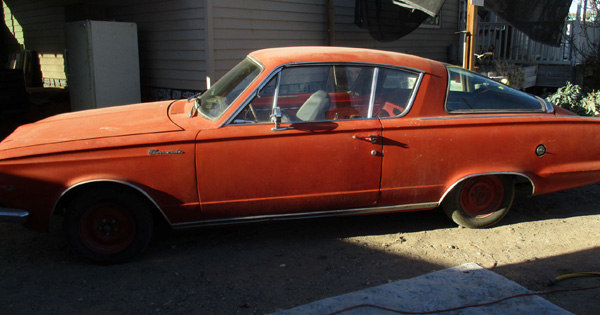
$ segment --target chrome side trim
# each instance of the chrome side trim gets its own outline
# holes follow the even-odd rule
[[[245,223],[252,223],[272,221],[278,221],[330,217],[347,215],[368,214],[373,214],[391,212],[398,212],[421,209],[432,209],[438,206],[439,202],[429,202],[425,203],[402,205],[378,207],[360,208],[328,211],[310,212],[288,214],[264,215],[223,219],[206,220],[193,222],[188,222],[172,224],[173,229],[184,229],[198,227],[208,226],[229,225]]]
[[[493,113],[489,112],[488,114],[496,114],[494,115],[482,115],[483,113],[479,115],[452,116],[429,117],[419,118],[417,119],[424,121],[445,120],[449,120],[472,119],[481,119],[504,118],[519,118],[528,117],[528,118],[535,117],[546,118],[553,117],[557,116],[550,116],[546,114],[541,113],[537,114],[531,112],[520,114],[519,115],[517,111],[511,114],[498,114],[497,112]],[[575,116],[563,116],[566,117],[577,117]],[[513,121],[509,123],[514,123]]]
[[[528,176],[521,173],[515,172],[489,172],[487,173],[482,173],[469,175],[462,178],[457,181],[450,186],[444,193],[441,198],[438,202],[438,204],[441,204],[445,198],[457,185],[463,181],[474,177],[490,175],[509,175],[518,176],[522,177],[526,179],[530,182],[532,186],[532,190],[531,194],[533,195],[535,192],[535,184],[532,179]]]
[[[9,223],[13,223],[22,224],[26,222],[29,216],[29,212],[24,210],[0,207],[0,222]]]
[[[165,219],[169,225],[173,225],[169,219],[155,200],[145,191],[139,187],[128,182],[110,179],[96,179],[94,180],[90,180],[81,182],[71,186],[64,191],[57,200],[53,208],[52,217],[56,213],[58,205],[64,196],[73,189],[80,186],[87,184],[94,183],[100,183],[104,182],[122,184],[131,188],[139,192],[147,198],[158,210]]]

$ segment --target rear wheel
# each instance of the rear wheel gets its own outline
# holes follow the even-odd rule
[[[107,264],[121,262],[129,259],[142,252],[147,246],[151,238],[153,227],[153,219],[146,202],[142,198],[128,193],[105,189],[96,191],[88,191],[76,197],[71,204],[66,219],[66,230],[69,243],[75,253],[95,263]]]
[[[442,204],[442,207],[447,215],[456,223],[462,226],[470,228],[483,228],[491,226],[499,222],[508,212],[512,204],[514,197],[514,183],[512,177],[508,176],[490,175],[484,175],[470,178],[460,183],[451,191]]]

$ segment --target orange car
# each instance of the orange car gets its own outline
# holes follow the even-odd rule
[[[527,183],[534,196],[600,181],[600,120],[574,115],[539,98],[512,89],[466,70],[431,60],[398,53],[362,49],[321,47],[297,47],[260,50],[252,53],[203,94],[189,99],[115,107],[63,114],[20,127],[0,144],[0,221],[22,223],[35,230],[47,230],[55,218],[61,219],[74,252],[97,263],[123,262],[144,250],[151,237],[154,224],[163,219],[174,229],[273,220],[435,209],[440,206],[457,224],[478,229],[495,224],[508,212],[513,200],[515,182]]]

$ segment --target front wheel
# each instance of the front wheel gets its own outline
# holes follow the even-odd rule
[[[514,197],[514,183],[512,177],[508,176],[492,175],[485,175],[467,179],[457,185],[449,194],[442,203],[442,207],[445,213],[456,223],[462,226],[470,228],[483,228],[491,226],[499,222],[508,212],[512,204]]]
[[[118,263],[129,259],[142,252],[148,245],[152,234],[153,226],[153,219],[146,202],[137,196],[115,190],[98,190],[86,192],[76,197],[71,204],[65,220],[68,241],[73,251],[84,258],[96,263],[105,264]]]

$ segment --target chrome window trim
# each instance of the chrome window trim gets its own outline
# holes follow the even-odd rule
[[[405,110],[401,115],[397,116],[378,118],[380,117],[374,117],[350,119],[343,119],[346,121],[372,119],[390,119],[403,117],[409,113],[412,108],[415,99],[426,71],[414,68],[395,65],[375,63],[355,62],[294,62],[280,65],[273,69],[257,87],[243,100],[235,111],[216,128],[231,126],[265,125],[272,124],[268,122],[249,124],[233,124],[233,121],[241,111],[256,96],[257,92],[263,88],[275,75],[279,76],[281,72],[284,68],[303,66],[354,66],[373,67],[374,69],[385,68],[411,72],[419,75],[411,96]],[[296,123],[307,123],[329,121],[333,120],[324,120],[322,121],[300,122],[293,122]],[[260,62],[253,58],[252,59],[262,66]],[[279,82],[277,82],[277,89],[279,89]]]
[[[549,113],[554,113],[555,111],[554,105],[549,101],[539,97],[537,98],[544,102],[546,108],[546,112]]]
[[[275,83],[276,85],[273,97],[273,102],[271,110],[273,110],[277,105],[279,94],[280,87],[281,75],[282,69],[280,69],[277,73],[276,77],[276,81]]]
[[[377,63],[361,62],[343,62],[327,61],[322,62],[300,62],[283,64],[278,67],[312,66],[342,66],[340,65],[347,66],[364,66],[382,68],[386,68],[404,70],[411,72],[420,73],[426,73],[426,71],[414,68],[407,67],[403,66],[388,64]]]
[[[171,225],[175,229],[183,229],[207,226],[214,226],[235,224],[264,222],[269,221],[281,221],[286,220],[309,219],[323,217],[328,217],[341,216],[355,214],[374,214],[392,212],[398,212],[422,209],[425,210],[432,209],[440,205],[438,202],[426,202],[424,203],[419,203],[402,205],[364,208],[359,208],[340,210],[325,211],[270,215],[262,215],[242,217],[235,218],[207,220],[191,222],[178,223]]]
[[[409,113],[412,108],[417,95],[420,88],[421,83],[423,79],[425,72],[421,72],[413,89],[411,96],[403,113],[397,116],[383,117],[379,118],[379,117],[376,118],[383,119],[391,119],[400,118],[405,116]]]
[[[266,86],[273,77],[278,76],[284,66],[279,66],[266,76],[264,80],[243,100],[233,113],[218,126],[218,128],[231,125],[232,126],[262,125],[268,125],[273,124],[269,122],[248,124],[234,124],[232,123],[235,118],[251,101],[257,94],[260,90]],[[277,90],[279,87],[277,81]]]
[[[379,72],[379,67],[375,67],[373,71],[373,75],[371,85],[371,90],[367,114],[367,118],[373,118],[373,112],[375,97],[378,78]]]

